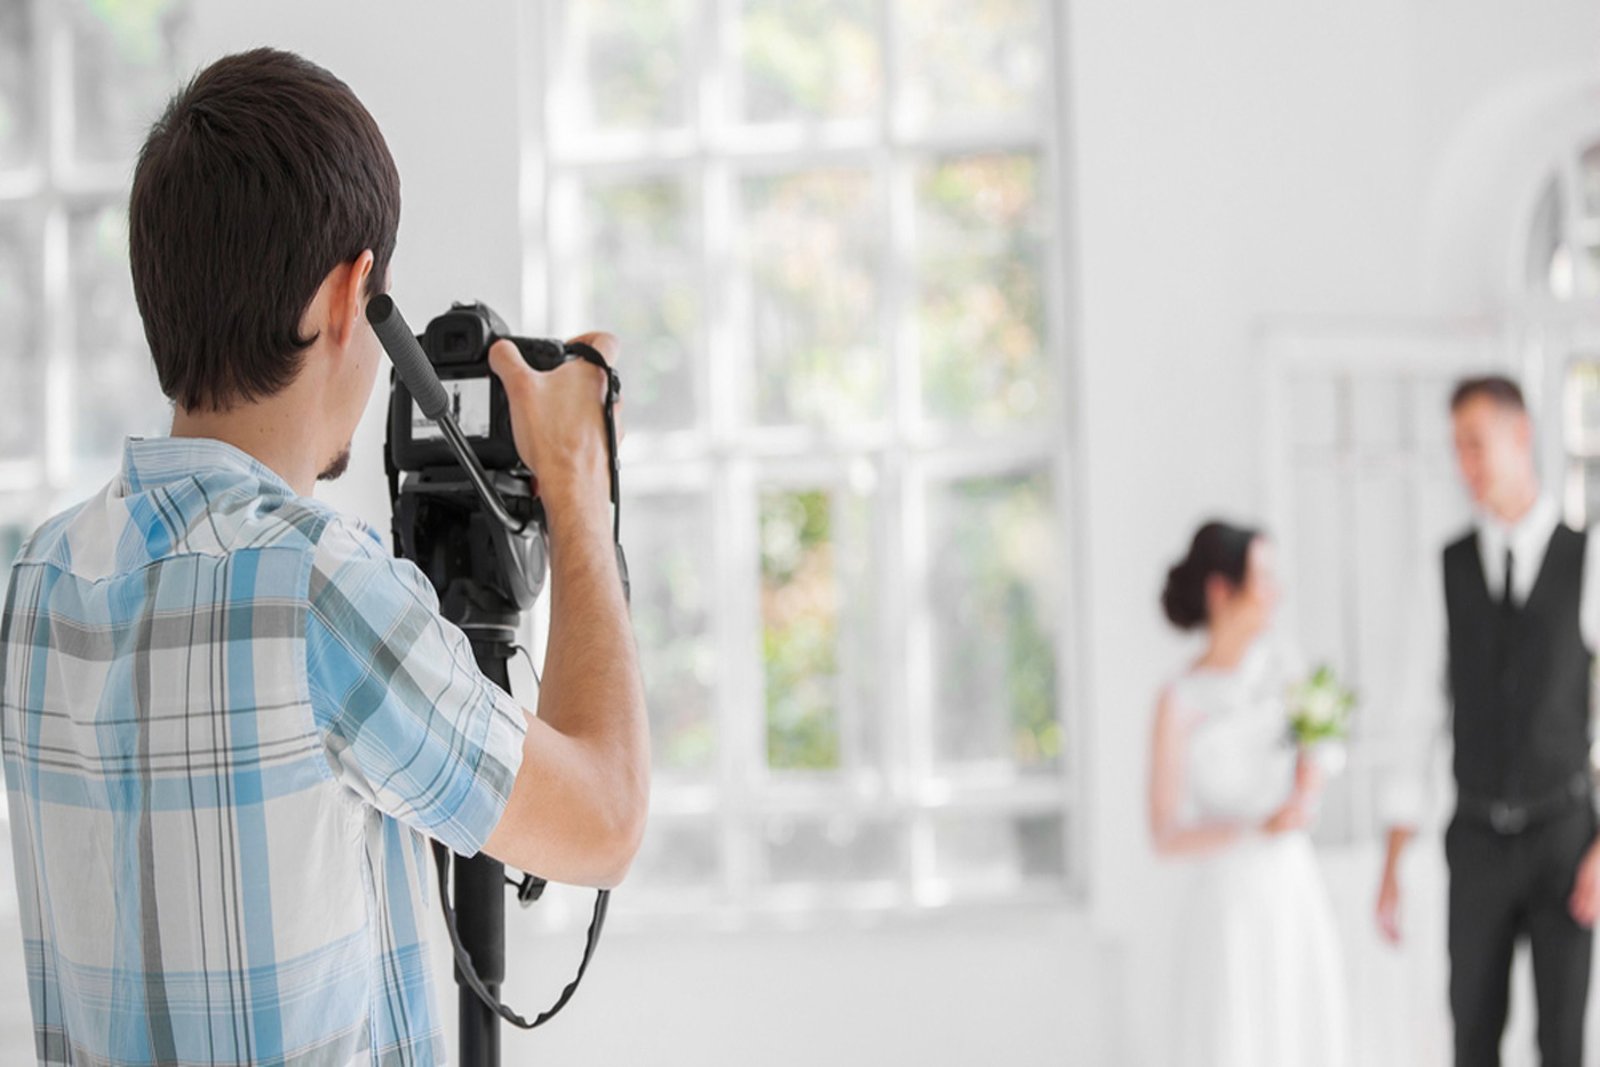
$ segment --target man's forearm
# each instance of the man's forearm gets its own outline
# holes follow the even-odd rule
[[[546,499],[550,533],[551,601],[549,636],[538,706],[538,717],[562,734],[594,747],[606,767],[628,779],[614,783],[618,789],[637,789],[640,801],[648,793],[649,735],[636,648],[620,580],[605,498],[581,499],[575,496]]]
[[[1392,826],[1389,831],[1387,837],[1384,869],[1385,877],[1389,877],[1397,874],[1399,861],[1405,849],[1416,832],[1411,827],[1399,826]]]

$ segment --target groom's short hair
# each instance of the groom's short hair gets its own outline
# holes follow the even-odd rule
[[[1527,408],[1522,390],[1514,381],[1504,375],[1486,375],[1464,378],[1458,382],[1452,394],[1450,408],[1452,413],[1459,411],[1467,402],[1479,397],[1487,398],[1502,408],[1526,414]]]

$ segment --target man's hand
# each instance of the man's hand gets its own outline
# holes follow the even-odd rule
[[[1401,903],[1401,893],[1399,871],[1402,856],[1415,832],[1411,828],[1404,826],[1394,826],[1388,831],[1383,869],[1375,910],[1375,918],[1381,935],[1391,946],[1398,946],[1403,938],[1400,917]]]
[[[1376,922],[1382,937],[1391,945],[1398,946],[1402,939],[1400,920],[1401,892],[1397,873],[1386,865],[1381,881],[1375,909]]]
[[[551,371],[540,372],[530,368],[512,343],[501,339],[490,348],[489,365],[506,389],[517,453],[535,475],[538,494],[558,509],[607,503],[609,493],[608,449],[602,412],[608,383],[600,369],[587,362],[573,361]],[[615,337],[606,333],[591,333],[572,339],[592,346],[615,367],[619,346]]]
[[[1600,916],[1600,840],[1596,840],[1586,852],[1580,864],[1569,902],[1569,910],[1576,923],[1585,928],[1592,928]]]

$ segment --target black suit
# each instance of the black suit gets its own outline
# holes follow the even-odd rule
[[[1579,617],[1586,538],[1562,525],[1553,534],[1535,585],[1521,606],[1488,590],[1476,533],[1455,542],[1444,553],[1454,765],[1460,800],[1445,839],[1450,876],[1449,906],[1450,988],[1458,1067],[1496,1067],[1506,1015],[1510,967],[1515,943],[1524,936],[1531,944],[1537,989],[1539,1042],[1543,1067],[1580,1067],[1593,935],[1574,922],[1567,907],[1580,861],[1595,837],[1596,819],[1588,781],[1592,654],[1584,643]]]

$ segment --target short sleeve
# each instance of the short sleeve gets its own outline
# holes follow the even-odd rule
[[[324,529],[314,556],[308,588],[307,669],[312,708],[336,777],[370,805],[469,856],[479,851],[504,812],[521,760],[526,723],[519,703],[480,671],[466,635],[440,615],[433,586],[413,563],[388,555],[372,530],[336,519]]]

